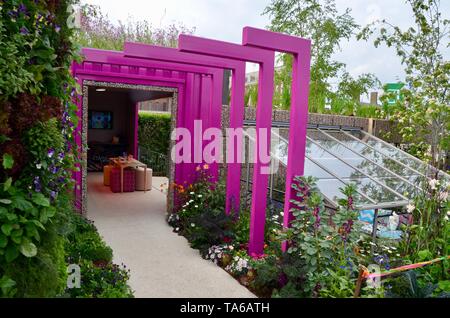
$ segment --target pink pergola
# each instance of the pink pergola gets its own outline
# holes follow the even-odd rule
[[[245,62],[259,63],[258,103],[256,117],[257,132],[264,128],[269,132],[262,138],[256,137],[256,159],[253,175],[249,254],[258,255],[263,254],[269,163],[262,160],[270,154],[260,154],[260,149],[263,142],[270,146],[270,131],[272,123],[272,106],[275,51],[289,53],[294,56],[292,84],[291,111],[284,219],[284,226],[289,226],[292,194],[291,187],[294,175],[303,175],[306,136],[309,83],[310,41],[291,36],[253,28],[245,27],[243,33],[243,45],[224,42],[180,34],[178,50],[137,43],[126,43],[123,52],[119,52],[90,49],[84,49],[85,60],[80,64],[73,64],[72,71],[81,86],[86,80],[156,86],[172,87],[178,89],[177,128],[187,128],[194,136],[194,120],[202,120],[203,130],[210,127],[221,128],[221,110],[223,70],[229,68],[232,72],[232,80],[229,128],[242,128],[244,112],[245,76]],[[240,201],[241,165],[235,156],[234,162],[227,162],[226,212],[239,211]],[[175,179],[176,183],[191,182],[198,163],[186,163],[182,162],[175,165]],[[77,183],[77,195],[83,202],[81,173],[77,172],[75,176]],[[212,175],[216,180],[218,175],[218,163],[214,162],[211,166]],[[238,140],[233,149],[236,157],[243,143]],[[82,119],[83,102],[78,98],[77,102]],[[83,152],[83,141],[78,137],[77,143]],[[82,132],[84,124],[81,120],[77,128]]]

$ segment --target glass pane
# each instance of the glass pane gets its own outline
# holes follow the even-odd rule
[[[426,164],[420,162],[412,158],[405,154],[400,150],[393,146],[385,142],[381,142],[377,139],[373,137],[368,134],[361,132],[351,132],[353,135],[377,150],[386,154],[422,173],[426,173],[428,169]]]
[[[347,135],[341,132],[331,131],[327,131],[328,134],[337,139],[348,147],[350,148],[387,169],[407,179],[411,176],[413,176],[412,180],[419,176],[415,171],[400,163],[393,160],[389,157],[381,152],[375,150],[367,146],[363,143],[354,139]]]
[[[320,167],[310,160],[306,158],[305,163],[305,176],[313,176],[320,179],[317,180],[317,185],[319,189],[323,194],[327,198],[332,201],[337,205],[338,200],[345,197],[340,190],[340,188],[344,188],[345,184],[331,175]],[[373,203],[358,194],[355,198],[355,205],[360,205]]]

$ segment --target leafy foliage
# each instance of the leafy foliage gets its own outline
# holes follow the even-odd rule
[[[107,246],[99,234],[95,226],[92,222],[77,214],[71,213],[69,216],[69,220],[72,226],[71,230],[68,234],[65,246],[66,252],[67,262],[72,264],[74,263],[79,265],[81,270],[81,283],[80,288],[67,288],[61,295],[67,297],[86,298],[128,298],[133,297],[133,293],[128,283],[130,273],[123,264],[119,266],[112,262],[112,252],[111,248]]]
[[[168,28],[161,28],[155,27],[146,21],[137,21],[131,18],[125,22],[120,20],[118,24],[112,23],[107,16],[102,13],[99,6],[85,4],[81,6],[81,24],[80,29],[76,35],[76,42],[84,47],[88,47],[112,50],[123,50],[123,45],[125,41],[131,41],[171,47],[176,47],[179,33],[191,34],[195,30],[188,28],[181,24],[172,23]]]
[[[378,30],[378,34],[374,41],[376,47],[383,43],[389,47],[393,47],[405,66],[406,78],[409,87],[402,90],[404,98],[398,101],[394,113],[393,119],[399,122],[400,132],[405,141],[414,143],[428,150],[417,154],[424,159],[430,159],[432,164],[438,167],[444,167],[450,143],[449,125],[450,121],[450,114],[449,110],[450,98],[449,79],[450,63],[444,59],[442,54],[449,42],[450,32],[450,20],[443,18],[439,0],[408,0],[415,20],[415,25],[404,30],[385,20],[377,21],[365,27],[357,37],[368,40]],[[385,99],[385,104],[392,96],[387,95]]]
[[[204,165],[203,167],[199,166],[198,171],[197,181],[186,187],[179,185],[176,188],[180,207],[177,213],[178,217],[169,217],[169,220],[178,220],[172,224],[177,232],[179,232],[187,238],[193,248],[199,249],[204,256],[211,245],[219,245],[227,239],[231,241],[233,233],[232,232],[233,216],[225,214],[224,210],[225,204],[225,187],[222,183],[212,184],[208,173],[209,165]]]
[[[353,102],[357,93],[365,93],[369,89],[377,86],[378,82],[373,74],[363,74],[355,80],[346,72],[344,63],[333,60],[332,55],[340,48],[340,41],[350,39],[355,30],[359,28],[351,15],[351,10],[347,8],[343,13],[338,12],[334,0],[273,0],[263,13],[271,17],[270,29],[276,31],[311,39],[312,43],[311,54],[311,73],[309,103],[309,112],[324,112],[326,100],[345,96],[349,100]],[[282,54],[280,58],[281,69],[275,76],[276,87],[274,97],[274,104],[280,108],[285,109],[290,109],[290,96],[292,65],[292,55]],[[342,76],[338,93],[333,93],[329,80],[338,76]],[[359,94],[357,98],[359,103]]]
[[[310,177],[295,177],[292,187],[295,191],[297,199],[291,201],[295,207],[291,210],[294,217],[290,227],[281,235],[281,239],[287,239],[290,245],[288,253],[304,261],[302,268],[303,277],[302,292],[309,297],[317,297],[321,296],[336,297],[351,296],[353,291],[356,277],[358,257],[355,251],[358,247],[359,233],[357,220],[357,212],[353,206],[354,187],[349,186],[341,191],[349,198],[340,202],[341,208],[335,213],[326,210],[323,206],[323,199],[316,188],[314,179]]]

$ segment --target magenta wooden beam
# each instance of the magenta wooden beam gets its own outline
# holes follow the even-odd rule
[[[267,196],[268,176],[270,169],[270,160],[264,160],[269,157],[270,145],[270,131],[272,123],[272,109],[273,87],[274,63],[274,52],[252,47],[247,47],[236,44],[213,40],[187,35],[180,35],[178,47],[182,51],[191,52],[218,57],[258,63],[260,67],[258,89],[258,101],[256,117],[256,129],[257,133],[256,142],[256,161],[254,165],[252,192],[251,219],[249,245],[249,254],[254,255],[261,255],[263,252],[265,219],[267,203]],[[231,177],[227,177],[227,188],[235,188],[240,187],[240,180],[236,184],[234,178],[235,175],[232,170]],[[229,168],[226,175],[230,176],[230,170]]]
[[[124,52],[103,50],[87,48],[83,48],[81,53],[84,57],[86,62],[93,63],[110,64],[114,64],[118,65],[123,64],[126,59],[126,66],[144,67],[167,70],[171,71],[184,72],[203,74],[212,74],[218,70],[217,68],[210,67],[192,64],[179,63],[176,59],[168,59],[164,60],[147,58],[149,59],[126,57]]]
[[[182,110],[186,107],[190,107],[189,100],[184,98],[183,94],[188,91],[184,88],[185,84],[185,78],[179,78],[183,74],[207,74],[218,79],[221,84],[223,77],[223,71],[219,69],[211,67],[206,67],[199,65],[191,65],[161,61],[163,60],[139,59],[135,59],[124,56],[123,52],[119,52],[91,49],[83,49],[85,60],[80,64],[74,63],[72,67],[73,75],[78,78],[79,84],[82,85],[84,80],[88,80],[125,83],[141,85],[172,86],[177,86],[179,93],[179,99],[178,110]],[[85,202],[83,202],[82,190],[82,176],[81,172],[74,172],[74,178],[76,181],[76,187],[75,192],[79,208],[84,211]],[[175,167],[176,172],[175,177],[176,182],[181,182],[188,179],[189,173],[185,171],[187,167],[182,164]],[[83,131],[81,119],[77,128],[77,142],[81,150],[82,148],[81,136],[79,132]],[[81,99],[77,102],[80,118],[83,118],[82,114],[83,104]],[[151,74],[145,71],[146,68],[155,68],[156,72]],[[221,100],[221,90],[214,92],[219,95],[214,100]],[[213,166],[212,170],[218,168]],[[176,117],[181,119],[181,115]],[[158,71],[162,69],[167,71]]]
[[[245,27],[243,31],[243,45],[278,51],[292,54],[294,59],[292,73],[291,99],[289,135],[288,158],[286,176],[284,212],[284,226],[288,228],[292,217],[290,211],[292,207],[291,200],[295,198],[292,187],[293,178],[297,175],[302,176],[304,172],[304,167],[308,113],[308,104],[310,73],[310,57],[311,41],[309,40],[287,35],[249,27]],[[283,244],[283,249],[286,249],[286,244]]]

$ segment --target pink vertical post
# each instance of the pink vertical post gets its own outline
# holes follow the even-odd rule
[[[210,115],[210,122],[209,127],[221,129],[222,99],[223,75],[223,70],[219,70],[215,72],[212,78],[211,85],[211,93],[209,96],[210,100],[209,105],[210,106],[208,111]],[[219,165],[217,161],[211,163],[210,172],[213,182],[217,182],[219,177]],[[220,153],[215,154],[220,160],[222,149],[220,149]]]
[[[228,215],[232,211],[238,213],[240,206],[241,172],[241,159],[239,154],[242,152],[242,138],[238,137],[233,143],[233,156],[230,161],[227,159],[227,169],[226,192],[226,212]],[[242,129],[243,125],[244,115],[245,80],[245,63],[244,67],[232,70],[232,87],[230,104],[229,121],[229,127],[232,129]]]
[[[274,70],[274,52],[220,41],[206,39],[187,35],[180,35],[179,40],[179,46],[180,50],[225,58],[258,63],[260,67],[257,114],[256,123],[257,136],[256,141],[256,162],[254,166],[252,190],[252,201],[249,246],[249,254],[257,256],[263,254],[265,217],[267,204],[267,196],[268,174],[270,170],[270,160],[265,163],[264,159],[269,156],[270,146],[270,134],[272,115],[273,80]],[[232,186],[240,186],[240,179],[239,183]]]
[[[279,51],[293,54],[293,62],[291,96],[290,123],[289,135],[288,158],[286,177],[285,199],[284,206],[284,226],[288,228],[292,217],[290,212],[291,208],[291,199],[295,199],[292,189],[292,182],[294,177],[298,175],[302,176],[304,172],[304,163],[305,155],[308,112],[309,83],[310,79],[310,52],[311,44],[310,40],[249,27],[245,27],[243,31],[243,44],[246,45]],[[286,243],[283,243],[283,249],[286,250]]]

